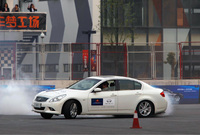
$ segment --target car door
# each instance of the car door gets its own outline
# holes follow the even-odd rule
[[[89,113],[98,114],[107,114],[115,112],[117,112],[117,93],[115,85],[115,80],[106,81],[108,82],[108,87],[107,89],[103,89],[101,85],[103,84],[103,83],[98,86],[98,87],[102,89],[102,91],[98,92],[92,92],[89,94],[88,107]]]
[[[118,100],[117,98],[118,102],[118,112],[125,113],[129,113],[133,112],[134,114],[134,110],[135,110],[139,99],[142,94],[141,87],[142,87],[141,83],[131,80],[118,80],[118,82],[117,82],[119,86],[118,95]]]

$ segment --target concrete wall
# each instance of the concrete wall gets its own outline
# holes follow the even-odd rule
[[[77,81],[71,80],[52,80],[36,81],[29,81],[22,80],[18,81],[14,81],[14,84],[16,84],[20,83],[18,84],[31,85],[29,84],[34,85],[55,85],[56,88],[64,88],[76,82]],[[200,85],[200,80],[142,80],[145,82],[151,85]],[[12,81],[8,81],[4,80],[3,82],[1,79],[0,84],[1,85],[8,85],[12,83]]]

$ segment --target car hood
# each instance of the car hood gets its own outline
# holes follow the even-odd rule
[[[61,95],[65,94],[70,95],[75,95],[79,93],[80,95],[80,92],[84,92],[80,90],[65,89],[54,89],[56,90],[44,91],[36,95],[37,96],[41,96],[49,98],[51,98]]]

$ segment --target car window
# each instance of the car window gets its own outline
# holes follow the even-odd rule
[[[141,88],[141,84],[138,82],[130,80],[119,80],[119,90],[140,90]]]
[[[85,79],[83,80],[82,80],[76,83],[69,87],[69,89],[83,90],[87,90],[91,88],[101,80],[95,79]]]
[[[115,91],[116,89],[115,80],[108,80],[110,81],[106,81],[102,83],[97,87],[100,88],[101,88],[103,92],[104,91]]]
[[[136,90],[140,90],[142,86],[141,83],[135,81],[134,83],[135,89]]]

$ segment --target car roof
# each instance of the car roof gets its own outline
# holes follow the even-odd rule
[[[110,80],[113,79],[124,79],[133,80],[139,82],[144,86],[142,87],[152,87],[152,86],[140,80],[134,78],[122,76],[108,75],[104,75],[100,76],[95,76],[87,77],[93,79],[98,79],[104,81]]]
[[[91,78],[103,80],[116,79],[128,79],[140,81],[138,80],[133,78],[122,76],[106,75],[101,75],[103,76],[93,76],[88,78]]]

